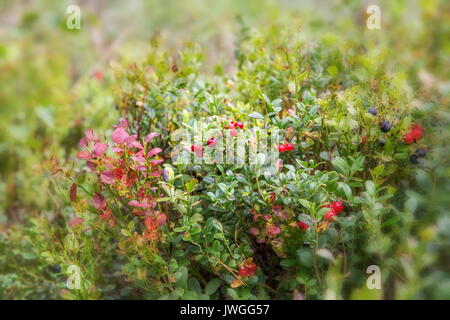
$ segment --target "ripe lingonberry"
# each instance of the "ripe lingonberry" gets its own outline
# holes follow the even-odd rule
[[[407,144],[411,144],[413,143],[415,139],[414,136],[412,132],[408,132],[403,135],[403,142]]]
[[[286,149],[285,145],[281,144],[278,146],[278,151],[281,153],[286,151]]]
[[[191,151],[193,152],[200,151],[202,150],[202,146],[193,144],[192,146],[191,144]]]
[[[290,151],[294,150],[294,145],[292,143],[288,143],[284,145],[286,151]]]
[[[238,121],[234,123],[234,127],[237,128],[243,129],[243,123],[239,121]]]
[[[331,203],[331,207],[333,211],[337,214],[338,214],[344,210],[344,206],[342,202],[340,201],[335,201]]]
[[[92,74],[92,77],[98,80],[102,80],[104,77],[103,73],[99,70],[94,70]]]
[[[337,215],[335,214],[337,213],[332,210],[328,211],[324,216],[324,219],[328,221],[332,221],[333,220],[335,215]]]
[[[252,276],[255,274],[257,267],[255,263],[251,263],[251,264],[243,266],[241,268],[239,271],[239,275],[242,276]]]
[[[235,127],[234,121],[232,121],[224,128],[227,129],[234,129]]]
[[[414,139],[418,140],[422,138],[424,129],[423,128],[421,125],[416,124],[411,127],[411,133],[414,138]]]
[[[307,230],[309,227],[309,225],[301,221],[298,221],[297,224],[298,228],[302,229],[303,230]]]
[[[208,145],[212,147],[213,147],[217,144],[217,140],[214,136],[213,138],[210,138],[207,142]]]

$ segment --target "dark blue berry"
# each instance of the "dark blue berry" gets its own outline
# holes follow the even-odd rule
[[[54,273],[59,273],[61,272],[61,268],[59,264],[55,264],[54,266],[53,264],[51,268]]]
[[[410,156],[410,162],[414,164],[418,164],[418,156],[415,154],[414,154]]]
[[[372,107],[368,109],[368,112],[373,115],[376,116],[377,114],[377,109],[373,107]]]
[[[390,131],[392,127],[390,123],[388,121],[384,121],[380,123],[380,127],[381,131],[386,133]]]
[[[415,154],[419,157],[425,157],[427,153],[427,151],[425,149],[421,148],[420,148],[416,150]]]
[[[386,140],[382,138],[378,140],[379,147],[380,146],[384,146],[386,144]]]

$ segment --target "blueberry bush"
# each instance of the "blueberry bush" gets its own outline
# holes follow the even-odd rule
[[[294,8],[285,11],[270,1],[266,10],[250,0],[231,21],[223,18],[234,40],[227,44],[225,35],[211,35],[232,48],[214,48],[200,36],[195,37],[197,25],[192,24],[192,36],[177,35],[182,41],[176,45],[164,32],[154,31],[144,54],[133,55],[129,52],[140,51],[136,43],[121,49],[105,73],[96,69],[73,84],[60,82],[50,95],[39,93],[54,86],[54,74],[60,76],[60,66],[38,81],[27,80],[36,91],[23,97],[25,104],[38,100],[49,107],[34,107],[35,116],[25,122],[26,109],[11,122],[2,147],[2,218],[0,225],[0,255],[5,262],[0,267],[0,298],[104,299],[450,299],[448,252],[450,242],[448,206],[448,161],[449,45],[444,2],[422,3],[416,24],[405,18],[411,12],[407,2],[383,3],[383,30],[367,30],[360,2],[354,0],[309,16]],[[257,153],[253,162],[248,159],[253,146],[263,144],[275,136],[279,138],[265,153]],[[10,49],[2,58],[1,69],[14,68],[14,52]],[[380,287],[371,288],[369,278],[374,267],[381,271]],[[11,92],[5,90],[5,105],[13,105],[17,88],[10,82]],[[337,10],[343,18],[327,20],[327,10]],[[220,157],[224,145],[231,154],[233,162]],[[25,69],[30,73],[39,64],[28,61]],[[70,64],[68,57],[61,54],[60,64]],[[265,168],[269,162],[273,165],[269,175]],[[195,6],[191,14],[202,14]],[[17,42],[17,51],[26,44]],[[67,98],[63,93],[74,90]]]

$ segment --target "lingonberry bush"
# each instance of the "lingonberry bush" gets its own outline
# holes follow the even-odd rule
[[[116,70],[120,86],[117,103],[123,117],[113,129],[109,143],[89,129],[80,143],[81,149],[77,155],[84,165],[70,179],[78,181],[80,176],[91,176],[89,182],[73,182],[69,193],[76,213],[69,224],[74,228],[93,227],[117,241],[117,252],[123,256],[123,271],[131,286],[148,298],[197,299],[222,298],[242,299],[289,298],[293,295],[309,298],[326,298],[331,274],[340,268],[351,275],[354,287],[365,287],[365,268],[372,264],[395,267],[395,262],[379,260],[397,250],[394,236],[385,232],[393,227],[400,228],[404,221],[400,211],[391,210],[391,198],[403,198],[402,184],[410,175],[421,156],[408,146],[426,136],[426,130],[403,107],[409,102],[394,74],[380,74],[371,78],[343,72],[346,68],[368,72],[367,67],[350,53],[344,54],[330,46],[326,38],[311,47],[286,35],[268,38],[262,35],[241,39],[238,48],[238,69],[233,77],[202,72],[202,55],[199,46],[188,45],[175,62],[156,44],[144,62]],[[277,156],[275,173],[263,174],[264,157],[251,165],[238,150],[236,162],[204,161],[206,152],[218,152],[219,145],[225,144],[234,153],[240,144],[239,137],[246,129],[266,130],[267,137],[281,131],[281,140],[274,147]],[[199,132],[203,133],[198,140],[180,141],[178,130],[184,130],[193,136]],[[191,159],[186,162],[176,161],[183,151]],[[249,145],[258,141],[243,141]]]

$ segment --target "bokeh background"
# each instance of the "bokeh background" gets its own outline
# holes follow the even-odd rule
[[[41,253],[45,252],[46,230],[56,231],[52,221],[68,207],[67,198],[62,197],[54,183],[50,168],[55,156],[61,165],[69,165],[85,128],[107,128],[119,118],[115,105],[116,83],[113,66],[131,63],[144,57],[152,40],[163,38],[165,47],[176,56],[178,50],[190,42],[198,42],[206,52],[204,72],[215,72],[220,62],[222,72],[233,74],[236,65],[235,46],[243,29],[253,32],[260,27],[274,25],[282,28],[299,27],[299,36],[308,41],[327,36],[331,44],[344,48],[346,43],[366,46],[375,72],[394,71],[405,84],[405,91],[434,128],[428,142],[430,151],[425,168],[418,170],[415,183],[408,185],[408,209],[415,214],[408,228],[402,230],[405,251],[397,257],[407,270],[406,279],[388,298],[403,298],[450,299],[450,183],[449,114],[450,96],[450,2],[443,0],[356,1],[350,0],[295,1],[283,0],[196,0],[60,1],[42,0],[0,1],[0,298],[61,298],[61,285],[51,276],[46,275]],[[82,17],[81,30],[67,30],[66,25],[66,9],[71,4],[80,5]],[[381,9],[381,30],[367,30],[365,9],[370,4],[377,4]]]

